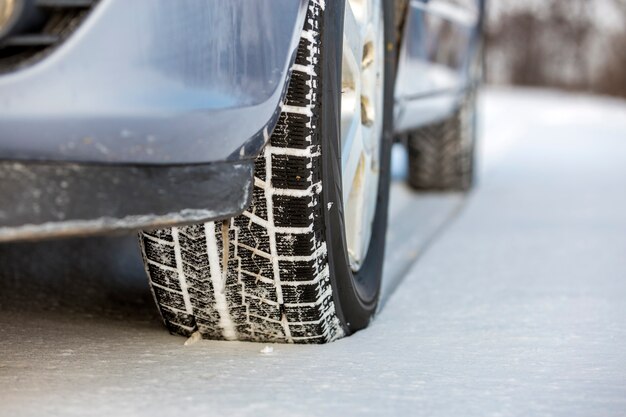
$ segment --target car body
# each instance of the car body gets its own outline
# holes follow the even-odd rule
[[[41,7],[50,15],[75,12],[69,25],[54,35],[44,33],[47,23],[40,23],[36,33],[16,26],[0,33],[0,195],[0,241],[141,229],[217,220],[238,214],[250,204],[254,163],[276,124],[288,84],[308,0],[185,0],[177,3],[165,0],[102,0],[96,1],[14,0],[24,8]],[[448,117],[454,111],[465,91],[475,83],[469,69],[480,47],[484,0],[411,0],[401,9],[404,14],[398,57],[394,111],[396,134]]]

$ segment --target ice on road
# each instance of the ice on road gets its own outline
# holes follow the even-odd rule
[[[626,416],[626,103],[614,100],[549,92],[491,90],[482,95],[481,174],[478,187],[470,196],[413,194],[399,182],[393,185],[388,254],[386,259],[383,307],[368,329],[326,346],[304,346],[200,341],[184,346],[185,339],[168,335],[161,327],[131,241],[116,238],[110,241],[78,240],[65,243],[0,245],[0,416],[76,415],[153,416],[191,415],[242,416],[365,416]],[[128,252],[105,250],[111,242],[127,247]]]

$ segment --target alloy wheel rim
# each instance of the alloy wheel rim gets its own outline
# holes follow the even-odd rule
[[[372,234],[373,223],[377,203],[380,168],[380,152],[382,137],[384,62],[384,31],[381,0],[347,0],[345,5],[342,63],[341,120],[341,136],[342,176],[345,228],[348,256],[351,268],[355,272],[359,270],[366,256]]]

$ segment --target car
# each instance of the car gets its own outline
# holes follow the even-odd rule
[[[169,331],[189,337],[265,342],[328,343],[366,327],[377,309],[382,275],[390,178],[390,152],[394,141],[406,144],[409,158],[409,184],[416,189],[468,191],[472,186],[476,125],[476,94],[482,71],[485,0],[183,0],[0,0],[0,242],[137,231],[150,286],[164,322]]]

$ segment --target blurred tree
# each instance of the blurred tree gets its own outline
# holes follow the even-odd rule
[[[598,16],[600,2],[586,0],[547,0],[540,2],[511,2],[507,7],[500,3],[498,13],[490,16],[487,28],[487,81],[527,86],[552,87],[574,90],[596,91],[601,93],[626,96],[626,0],[607,0],[607,4],[613,8],[608,17],[613,21],[621,15],[622,19],[616,32],[615,25],[605,25],[607,16]]]

